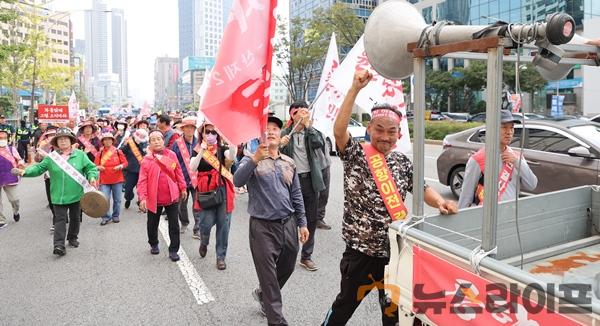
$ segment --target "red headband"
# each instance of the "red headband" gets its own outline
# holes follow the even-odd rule
[[[396,112],[390,109],[384,108],[380,109],[377,109],[372,111],[372,121],[376,118],[389,118],[393,120],[397,123],[399,124],[401,120],[401,119],[400,115]]]

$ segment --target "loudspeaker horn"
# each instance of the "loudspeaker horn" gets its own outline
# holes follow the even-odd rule
[[[411,75],[413,71],[412,55],[407,49],[407,44],[418,41],[422,31],[427,25],[423,18],[417,9],[408,2],[393,0],[384,2],[375,9],[370,16],[365,27],[364,40],[365,50],[370,63],[377,72],[388,79],[402,79]]]

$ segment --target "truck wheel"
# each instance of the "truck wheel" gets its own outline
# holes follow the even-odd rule
[[[456,168],[452,170],[452,172],[449,179],[449,185],[453,194],[458,198],[459,198],[462,190],[463,179],[464,179],[465,168],[464,166],[460,166]]]

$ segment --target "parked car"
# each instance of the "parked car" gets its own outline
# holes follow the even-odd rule
[[[595,122],[600,123],[600,114],[592,114],[585,117],[586,120],[587,118],[587,120]]]
[[[467,122],[470,116],[468,113],[454,112],[444,112],[446,113],[441,113],[449,120],[458,121]]]
[[[486,118],[486,113],[480,113],[473,115],[469,117],[467,121],[470,122],[485,122]]]
[[[351,118],[349,122],[348,130],[353,138],[360,142],[365,142],[366,128],[361,123]],[[328,148],[331,155],[336,155],[335,141],[331,139],[328,135],[325,140],[327,148]]]
[[[578,119],[553,122],[529,120],[525,125],[524,156],[531,168],[538,178],[538,185],[533,194],[542,193],[589,184],[600,184],[600,124]],[[470,156],[485,145],[485,125],[446,136],[443,142],[443,151],[437,160],[437,169],[439,182],[450,187],[453,194],[459,198],[466,164]],[[514,141],[509,145],[514,149],[520,148],[520,140],[523,134],[523,126],[515,125]]]

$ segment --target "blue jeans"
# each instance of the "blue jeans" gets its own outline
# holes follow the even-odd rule
[[[231,214],[226,212],[226,201],[217,207],[209,210],[203,210],[197,213],[200,220],[200,224],[201,244],[208,246],[212,227],[216,224],[216,253],[217,259],[221,259],[224,260],[227,252],[229,230],[230,226]]]
[[[119,183],[115,184],[105,185],[100,185],[100,190],[105,196],[110,204],[111,192],[112,192],[113,205],[112,214],[107,213],[106,215],[102,217],[105,220],[119,220],[123,183]]]

